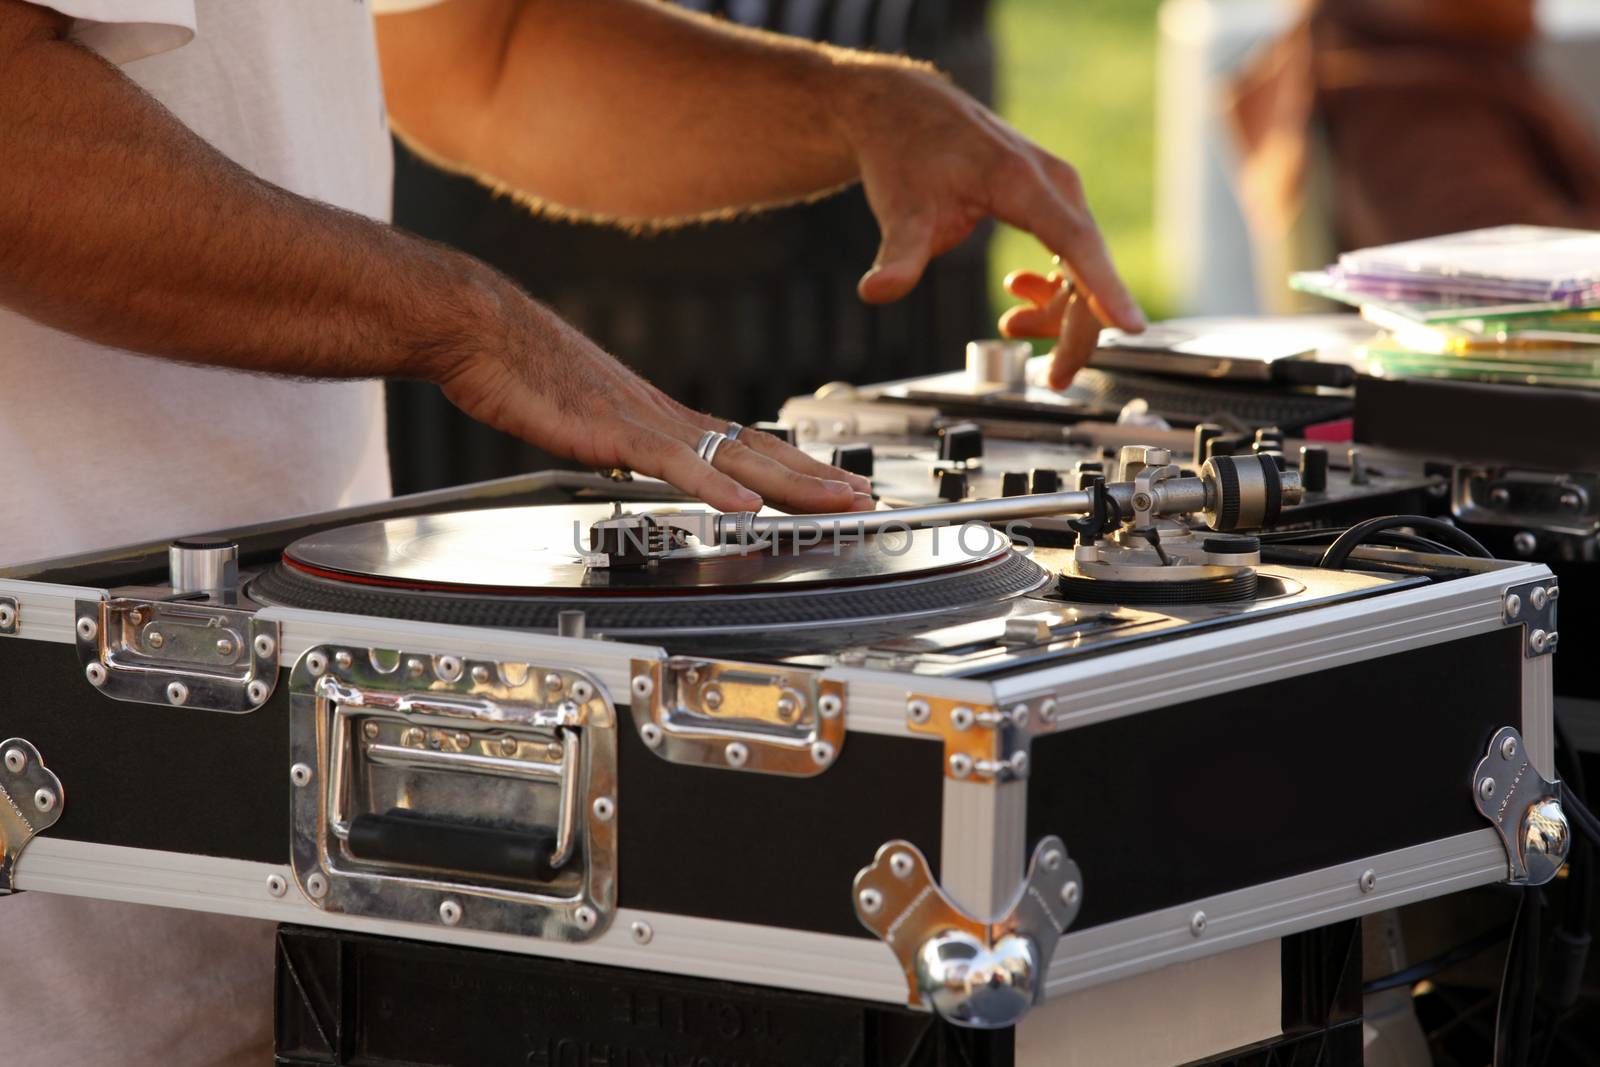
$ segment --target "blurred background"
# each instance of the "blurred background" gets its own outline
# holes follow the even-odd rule
[[[1076,164],[1120,270],[1153,318],[1287,309],[1296,305],[1282,282],[1286,269],[1319,266],[1340,245],[1339,221],[1315,187],[1329,169],[1326,129],[1304,139],[1313,177],[1293,226],[1266,225],[1243,206],[1260,207],[1259,190],[1241,194],[1242,149],[1230,103],[1241,74],[1261,62],[1276,38],[1289,68],[1301,60],[1286,37],[1306,5],[1288,0],[681,0],[684,6],[785,33],[928,58],[1040,144]],[[881,381],[960,365],[965,341],[992,335],[1008,270],[1048,267],[1048,257],[1032,238],[1008,229],[981,228],[966,244],[937,261],[911,298],[885,309],[863,307],[853,286],[874,255],[878,232],[859,192],[751,218],[644,236],[536,218],[464,178],[443,174],[397,148],[396,223],[476,254],[510,275],[618,356],[685,402],[747,423],[771,417],[785,398],[833,380]],[[558,465],[537,450],[461,418],[430,385],[401,383],[390,386],[391,450],[396,492],[411,492]],[[1515,79],[1523,52],[1589,125],[1600,125],[1600,4],[1592,0],[1538,0],[1539,37],[1508,41],[1495,55],[1513,63],[1505,101],[1525,96]],[[1365,25],[1413,7],[1477,17],[1524,10],[1533,0],[1326,0],[1342,35],[1357,27],[1360,47],[1393,46],[1392,27]],[[1429,188],[1526,142],[1530,155],[1545,150],[1501,113],[1516,104],[1484,100],[1478,112],[1459,116],[1469,140],[1493,126],[1479,153],[1415,164],[1443,171],[1409,185]],[[1485,185],[1475,212],[1424,221],[1438,232],[1521,218],[1498,189]],[[1391,129],[1357,130],[1393,144],[1391,168],[1373,181],[1404,182],[1409,164]],[[1451,41],[1452,56],[1497,49],[1493,26],[1476,40]],[[1357,97],[1353,113],[1366,116],[1394,111],[1379,98]],[[1439,138],[1451,137],[1448,114],[1429,119]],[[1293,78],[1273,87],[1275,101],[1294,97]],[[1410,208],[1392,190],[1384,195],[1404,220]],[[1418,44],[1409,26],[1398,44]]]

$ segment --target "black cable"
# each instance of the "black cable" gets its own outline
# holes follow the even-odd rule
[[[1433,976],[1490,948],[1506,939],[1512,927],[1508,922],[1469,941],[1386,976],[1373,979],[1363,984],[1361,993],[1368,995],[1402,986],[1411,985]]]
[[[1342,569],[1351,553],[1372,534],[1398,527],[1410,527],[1434,537],[1468,555],[1484,558],[1492,558],[1492,554],[1477,540],[1453,525],[1438,519],[1422,516],[1393,515],[1369,519],[1350,527],[1331,544],[1318,564],[1325,569]]]
[[[1563,782],[1561,786],[1561,800],[1563,811],[1569,816],[1569,822],[1584,833],[1592,844],[1600,845],[1600,822],[1581,800],[1567,783]]]
[[[1526,886],[1522,891],[1517,911],[1513,920],[1499,994],[1494,1028],[1493,1067],[1526,1067],[1528,1043],[1527,1034],[1531,1032],[1533,997],[1537,982],[1536,971],[1538,932],[1538,889]]]
[[[1461,556],[1465,554],[1457,549],[1428,538],[1394,531],[1381,531],[1368,538],[1367,542],[1435,554]],[[1310,545],[1331,543],[1343,530],[1319,529],[1306,531],[1263,532],[1257,535],[1264,545]]]

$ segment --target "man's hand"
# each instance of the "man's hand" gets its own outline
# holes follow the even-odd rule
[[[569,456],[592,468],[622,467],[661,479],[723,511],[758,510],[766,502],[795,513],[872,509],[869,480],[830,466],[765,433],[747,427],[717,450],[712,467],[697,456],[694,447],[706,430],[726,431],[729,422],[690,410],[647,383],[565,323],[513,291],[506,308],[509,330],[504,343],[444,365],[436,376],[448,398],[469,415],[559,455]]]
[[[954,247],[989,215],[1033,234],[1060,259],[1086,309],[1102,322],[1136,332],[1146,326],[1142,312],[1119,278],[1087,206],[1078,174],[1070,165],[1039,148],[941,76],[908,64],[870,62],[842,68],[835,99],[844,133],[854,150],[865,191],[883,234],[877,259],[858,287],[863,300],[876,303],[898,300],[916,284],[930,259]]]
[[[1017,338],[1055,338],[1057,342],[1053,350],[1047,385],[1054,389],[1066,389],[1076,373],[1086,365],[1096,348],[1102,321],[1079,293],[1059,272],[1043,275],[1028,271],[1017,271],[1008,275],[1004,282],[1007,292],[1026,303],[1010,309],[1001,316],[1000,329],[1003,336]]]

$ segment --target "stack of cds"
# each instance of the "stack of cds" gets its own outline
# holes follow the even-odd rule
[[[1526,226],[1506,226],[1359,250],[1344,255],[1330,268],[1290,276],[1293,288],[1354,306],[1384,333],[1360,352],[1369,374],[1386,377],[1436,377],[1600,389],[1600,233]]]

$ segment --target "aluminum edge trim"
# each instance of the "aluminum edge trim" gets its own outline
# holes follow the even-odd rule
[[[1027,874],[1026,833],[1027,782],[1019,779],[1003,783],[954,779],[944,776],[941,831],[940,883],[945,892],[972,916],[982,919],[998,918],[1009,906]]]
[[[1553,654],[1545,654],[1532,657],[1525,657],[1522,662],[1522,718],[1520,729],[1526,750],[1535,767],[1549,780],[1557,779],[1554,755]]]
[[[995,705],[994,687],[988,683],[969,679],[923,676],[910,672],[883,671],[865,668],[836,668],[823,671],[822,677],[845,683],[847,695],[846,720],[848,729],[853,731],[904,736],[937,742],[941,739],[935,734],[910,731],[907,720],[907,700],[913,692],[981,705]]]
[[[1045,996],[1052,997],[1222,951],[1506,879],[1509,870],[1503,846],[1492,827],[1474,831],[1199,900],[1065,935],[1056,950],[1044,985]],[[1362,892],[1359,878],[1369,868],[1378,875],[1374,891]],[[1191,926],[1196,911],[1205,912],[1204,933],[1196,937]],[[1086,893],[1093,893],[1092,872],[1087,872]]]
[[[1430,587],[1308,610],[1298,615],[1268,619],[1164,642],[1159,663],[1145,647],[1000,679],[993,683],[998,703],[1007,705],[1051,695],[1056,701],[1054,733],[1162,706],[1491,631],[1503,627],[1500,600],[1505,587],[1550,573],[1541,565],[1519,565]]]
[[[904,1005],[906,980],[892,953],[880,941],[620,908],[604,935],[581,944],[319,912],[300,895],[288,866],[38,837],[31,843],[18,865],[18,888],[239,916],[537,956],[799,990]],[[284,897],[272,897],[266,883],[273,873],[285,878],[289,887]],[[634,922],[648,922],[653,935],[647,944],[636,943],[630,929]]]
[[[13,597],[18,601],[20,626],[16,635],[2,639],[25,639],[70,644],[76,644],[75,619],[75,604],[77,600],[102,601],[109,596],[105,589],[32,582],[12,579],[0,579],[0,595]]]
[[[545,660],[592,674],[601,681],[619,706],[630,702],[630,660],[663,658],[668,654],[659,646],[595,639],[575,639],[525,631],[460,626],[270,606],[260,612],[261,619],[280,622],[280,665],[290,668],[306,650],[318,645],[338,643],[529,661]],[[907,729],[905,705],[910,687],[985,702],[993,696],[988,684],[961,680],[927,679],[927,686],[911,675],[860,669],[831,669],[817,671],[818,677],[842,681],[846,686],[846,724],[849,731],[923,737]]]

